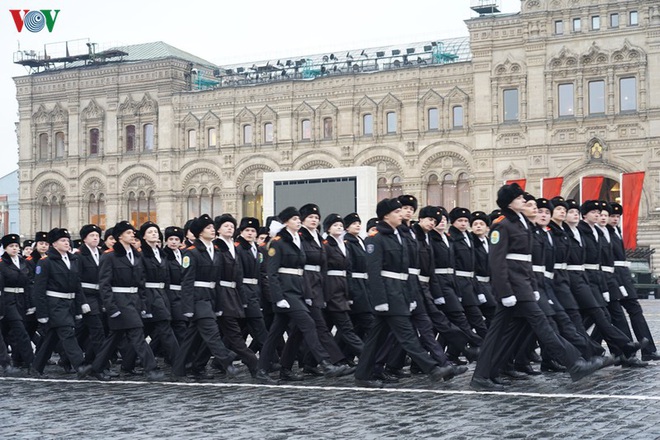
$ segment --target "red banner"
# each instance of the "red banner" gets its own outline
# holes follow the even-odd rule
[[[541,178],[542,197],[549,200],[557,196],[561,196],[561,190],[563,182],[563,177],[555,177],[551,178]]]
[[[524,190],[525,190],[526,184],[526,179],[515,179],[511,180],[506,180],[505,184],[508,185],[515,183],[516,183]]]
[[[637,236],[639,209],[641,197],[645,174],[644,172],[635,172],[633,173],[626,173],[622,174],[621,187],[621,196],[624,215],[623,228],[623,235],[624,245],[626,249],[633,249],[637,247]]]
[[[600,200],[600,194],[604,178],[603,176],[586,176],[581,179],[581,199],[580,203],[590,200]]]

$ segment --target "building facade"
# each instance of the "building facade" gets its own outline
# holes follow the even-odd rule
[[[366,72],[355,66],[340,72],[320,68],[315,74],[289,77],[286,71],[263,69],[261,81],[222,81],[222,75],[242,70],[223,69],[159,42],[125,48],[128,56],[119,62],[95,63],[48,70],[15,78],[19,108],[19,137],[20,223],[24,234],[64,224],[74,229],[90,221],[106,226],[126,217],[138,225],[149,218],[163,225],[180,224],[201,213],[261,216],[263,172],[313,169],[352,166],[377,167],[379,197],[410,193],[423,203],[492,210],[497,189],[505,179],[526,178],[529,192],[539,194],[541,177],[564,176],[563,196],[575,195],[582,176],[605,175],[603,198],[618,198],[620,172],[646,171],[640,211],[639,245],[659,246],[660,206],[660,6],[650,0],[523,0],[520,13],[487,15],[467,20],[469,55],[449,56],[448,62],[426,63],[411,48],[399,64]],[[380,57],[361,51],[364,59]]]

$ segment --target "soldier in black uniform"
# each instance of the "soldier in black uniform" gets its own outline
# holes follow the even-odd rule
[[[298,232],[301,226],[300,213],[293,207],[288,207],[277,216],[284,226],[269,243],[267,265],[270,290],[275,316],[259,359],[259,370],[256,377],[261,383],[272,384],[279,383],[268,375],[267,371],[272,363],[277,344],[291,322],[303,336],[309,351],[320,365],[326,377],[337,377],[346,371],[345,367],[333,365],[329,359],[329,355],[319,340],[316,330],[316,325],[304,298],[303,275],[306,257],[302,248],[301,237]],[[285,360],[283,354],[282,369],[291,371],[292,358]],[[297,351],[297,347],[289,348],[285,346],[285,350]],[[285,344],[292,344],[294,339],[290,337]]]
[[[33,245],[34,249],[30,256],[25,259],[29,270],[32,283],[34,282],[34,277],[37,264],[41,258],[45,256],[50,246],[47,237],[47,232],[40,231],[35,234],[35,239]],[[25,326],[29,336],[34,345],[38,348],[40,343],[41,337],[38,331],[38,324],[35,312],[36,308],[33,301],[31,307],[27,308],[25,316]],[[30,365],[26,364],[24,365],[27,367]]]
[[[660,355],[657,353],[655,344],[638,299],[630,271],[630,262],[626,261],[626,255],[622,236],[619,223],[623,214],[623,209],[621,205],[617,203],[611,203],[612,211],[609,220],[608,228],[612,241],[612,248],[614,259],[615,274],[622,288],[622,297],[620,301],[621,304],[628,314],[633,331],[639,341],[646,337],[649,341],[648,346],[641,349],[643,361],[651,361],[660,360]]]
[[[145,340],[141,315],[145,311],[144,270],[140,254],[130,245],[134,241],[135,229],[128,221],[121,221],[114,226],[113,231],[116,243],[102,255],[99,270],[99,288],[104,307],[109,318],[109,333],[105,340],[101,349],[91,365],[85,367],[84,375],[91,374],[99,380],[110,380],[109,376],[103,373],[109,360],[115,353],[120,343],[125,340],[130,348],[141,358],[147,380],[159,380],[163,378],[163,373],[157,370],[157,364],[151,349]]]
[[[431,379],[437,381],[453,377],[457,372],[454,366],[448,365],[442,366],[428,354],[421,344],[410,320],[410,313],[413,308],[408,279],[409,255],[397,228],[402,223],[401,202],[396,199],[385,199],[377,204],[377,214],[379,219],[378,232],[370,236],[366,241],[370,299],[374,307],[375,321],[374,326],[368,337],[355,374],[355,385],[366,387],[380,387],[383,383],[373,377],[377,353],[391,331],[401,346],[423,372],[428,374]]]
[[[106,229],[103,235],[103,241],[100,246],[102,252],[104,252],[108,250],[108,249],[112,249],[114,245],[116,242],[116,240],[113,234],[113,228],[109,228],[107,229]]]
[[[526,331],[526,326],[533,331],[550,356],[568,367],[573,381],[579,380],[602,366],[602,360],[584,361],[577,349],[561,337],[556,335],[543,312],[537,304],[538,294],[532,268],[532,226],[522,214],[525,204],[524,191],[515,183],[510,185],[505,185],[498,190],[497,204],[502,210],[502,216],[495,221],[491,230],[489,259],[491,270],[493,293],[498,300],[497,311],[483,344],[470,386],[479,390],[503,390],[503,385],[494,381],[503,365],[510,359],[517,347],[512,343],[515,338]]]
[[[240,287],[242,296],[246,301],[245,316],[244,323],[253,341],[249,348],[255,352],[260,351],[267,337],[267,332],[261,307],[262,266],[264,262],[264,254],[259,252],[256,242],[256,236],[259,229],[259,220],[253,217],[243,217],[240,222],[238,230],[240,235],[236,239],[235,245],[236,253],[236,259],[240,262],[243,279]]]
[[[89,313],[84,314],[81,324],[78,328],[78,340],[85,353],[85,364],[91,364],[96,355],[100,351],[106,336],[102,320],[103,304],[99,288],[99,269],[101,252],[99,246],[101,229],[97,225],[87,224],[80,229],[80,236],[83,243],[78,254],[81,269],[80,276],[81,286],[90,309]]]
[[[481,311],[488,326],[493,317],[497,304],[491,292],[490,279],[490,270],[488,262],[488,253],[489,249],[488,240],[488,234],[490,223],[490,218],[484,211],[475,211],[471,213],[470,223],[471,229],[470,235],[472,239],[474,247],[475,265],[475,292],[479,301]]]
[[[177,376],[186,376],[186,364],[194,353],[198,350],[203,342],[214,357],[223,367],[228,377],[235,377],[238,373],[238,369],[231,364],[237,354],[227,349],[222,340],[216,320],[215,310],[216,288],[221,279],[221,259],[220,250],[213,243],[216,233],[214,222],[206,213],[190,223],[189,230],[196,238],[193,244],[185,252],[182,265],[184,270],[182,284],[183,315],[191,320],[183,343],[172,367],[173,374]],[[198,364],[193,366],[192,374],[201,377],[206,377],[204,367]]]
[[[32,286],[30,280],[29,270],[25,261],[20,255],[20,238],[16,233],[3,236],[1,242],[5,252],[0,260],[0,301],[3,307],[0,311],[2,330],[6,341],[12,346],[12,354],[26,364],[31,364],[34,356],[30,339],[24,324],[24,317],[27,309],[31,307],[31,300]],[[9,363],[0,360],[6,374],[11,374],[17,372]],[[0,341],[0,350],[4,350],[4,354],[0,358],[6,358],[6,348],[4,341]]]
[[[34,240],[28,239],[29,240],[24,240],[23,243],[21,250],[21,255],[25,258],[29,257],[34,249],[33,247],[34,243]]]
[[[45,330],[42,342],[36,353],[32,366],[32,374],[38,377],[43,375],[45,366],[59,340],[62,349],[71,365],[77,370],[80,377],[84,376],[82,365],[83,361],[83,353],[75,337],[75,319],[81,319],[83,313],[89,313],[90,308],[85,300],[80,283],[80,269],[78,257],[70,254],[70,234],[66,229],[55,228],[48,233],[48,241],[52,246],[47,253],[46,257],[41,258],[35,269],[35,278],[33,292],[33,300],[35,305],[38,322],[42,324]]]
[[[182,267],[183,257],[181,249],[181,244],[184,238],[183,228],[175,226],[170,226],[165,229],[164,234],[165,246],[163,249],[168,269],[169,283],[167,291],[172,319],[171,326],[179,345],[183,343],[189,320],[183,313],[182,288]]]

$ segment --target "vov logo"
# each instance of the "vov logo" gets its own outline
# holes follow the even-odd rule
[[[41,32],[46,27],[50,33],[52,32],[60,10],[17,10],[9,10],[15,23],[17,31],[20,33],[24,28],[33,33]],[[21,12],[23,13],[21,17]]]

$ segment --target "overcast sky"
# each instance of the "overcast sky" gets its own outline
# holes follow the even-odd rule
[[[468,35],[464,20],[476,15],[470,10],[470,0],[412,0],[395,4],[374,0],[337,0],[320,2],[306,0],[219,2],[179,2],[173,6],[165,6],[166,2],[115,0],[110,2],[70,0],[48,1],[3,1],[4,11],[0,11],[0,64],[0,94],[3,104],[0,108],[0,134],[2,153],[0,164],[0,177],[16,169],[18,157],[14,123],[18,121],[14,77],[28,74],[24,67],[13,63],[13,54],[19,49],[43,52],[45,44],[88,38],[102,47],[162,41],[219,65],[291,57],[296,55],[339,52],[346,50],[435,40]],[[45,29],[34,34],[25,29],[18,33],[9,9],[60,9],[51,34]],[[502,12],[520,12],[520,0],[500,0]]]

